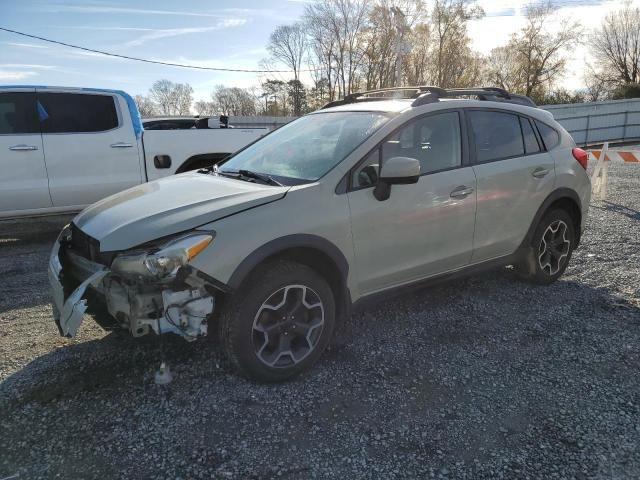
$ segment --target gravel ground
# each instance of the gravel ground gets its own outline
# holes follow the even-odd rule
[[[506,269],[402,296],[355,314],[348,325],[344,345],[331,349],[313,371],[288,384],[264,386],[250,383],[230,373],[214,348],[167,337],[165,349],[176,378],[169,386],[155,386],[152,376],[160,358],[156,341],[136,341],[106,334],[90,321],[85,321],[78,339],[60,339],[51,317],[45,268],[49,247],[62,223],[0,224],[0,478],[162,479],[213,478],[388,478],[523,479],[527,478],[640,479],[640,165],[611,165],[609,201],[593,203],[588,229],[563,280],[550,287],[534,287],[519,281]]]

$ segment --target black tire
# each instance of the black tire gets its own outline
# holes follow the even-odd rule
[[[536,228],[529,249],[523,262],[515,267],[522,279],[541,285],[548,285],[554,282],[563,274],[567,267],[576,244],[576,238],[573,219],[564,209],[555,209],[545,213]],[[559,228],[554,235],[554,228]],[[550,249],[550,253],[544,253]]]
[[[325,279],[310,267],[290,261],[274,261],[258,267],[235,293],[225,301],[219,321],[219,338],[225,354],[235,369],[242,375],[250,379],[262,382],[280,382],[294,377],[315,364],[329,344],[335,324],[335,302],[332,290]],[[266,360],[277,360],[276,364],[268,365]],[[291,353],[283,355],[280,349]],[[278,310],[271,309],[281,305]]]

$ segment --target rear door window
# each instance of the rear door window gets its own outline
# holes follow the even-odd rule
[[[38,110],[40,114],[42,129],[42,133],[83,133],[107,131],[118,127],[119,123],[114,97],[109,95],[80,94],[72,93],[38,93]]]
[[[551,150],[560,143],[560,137],[557,131],[549,126],[541,122],[535,121],[536,125],[545,145],[546,149]]]
[[[528,154],[532,154],[539,153],[541,149],[534,131],[529,119],[522,117],[520,117],[521,124],[525,147],[525,152]]]
[[[10,93],[0,93],[0,134],[27,134],[40,133],[40,127],[38,123],[38,119],[36,107],[35,93],[23,92],[12,92]]]
[[[523,156],[525,152],[522,133],[518,116],[510,113],[492,111],[472,110],[467,112],[475,144],[476,161],[478,163],[514,157]]]

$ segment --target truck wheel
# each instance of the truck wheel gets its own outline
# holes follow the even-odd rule
[[[553,283],[564,273],[571,258],[572,252],[575,247],[575,239],[574,222],[566,211],[561,209],[557,209],[549,212],[544,215],[535,230],[530,247],[525,260],[517,268],[518,273],[525,279],[537,284],[546,285]]]
[[[263,382],[275,382],[287,380],[310,368],[318,360],[329,343],[335,323],[335,303],[332,291],[324,278],[308,266],[288,261],[274,261],[258,268],[238,291],[227,301],[220,318],[220,340],[227,357],[239,373],[251,379]]]

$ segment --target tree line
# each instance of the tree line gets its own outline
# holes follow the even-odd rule
[[[188,115],[193,110],[200,115],[298,115],[317,109],[326,103],[358,91],[406,85],[433,85],[445,88],[460,88],[484,85],[504,88],[514,93],[527,95],[539,104],[568,103],[640,96],[640,9],[627,3],[622,8],[607,15],[598,26],[589,32],[576,20],[564,20],[559,28],[551,28],[558,9],[549,1],[531,4],[525,7],[525,25],[504,44],[484,55],[474,50],[468,31],[468,22],[483,18],[486,12],[473,0],[436,0],[427,4],[422,0],[314,0],[306,5],[303,17],[295,24],[278,26],[271,34],[267,47],[269,57],[260,62],[265,70],[289,70],[291,75],[274,74],[260,78],[259,86],[247,88],[216,86],[209,100],[193,102],[193,89],[188,85],[161,80],[154,83],[147,96],[135,97],[143,115]],[[584,88],[573,93],[558,86],[566,73],[567,63],[578,44],[587,44],[593,60],[583,70]]]

